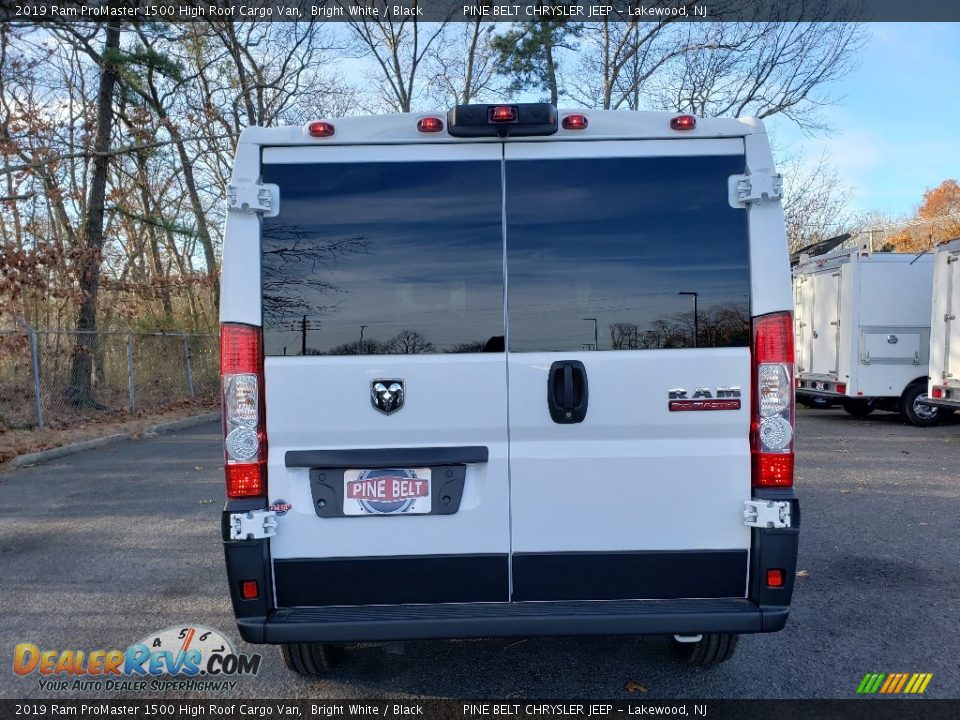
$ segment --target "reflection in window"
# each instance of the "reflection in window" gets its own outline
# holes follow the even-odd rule
[[[503,283],[500,162],[420,162],[265,164],[262,182],[280,185],[280,216],[262,220],[262,282],[265,347],[266,355],[486,352],[503,351]]]
[[[749,254],[746,212],[728,205],[727,178],[744,172],[743,156],[518,160],[506,162],[506,189],[510,351],[553,351],[739,346],[749,345]],[[698,303],[695,323],[693,293]]]

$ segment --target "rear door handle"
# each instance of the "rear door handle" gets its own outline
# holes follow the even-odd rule
[[[586,415],[588,403],[588,388],[587,375],[583,362],[572,360],[554,362],[551,366],[548,376],[548,405],[551,417],[556,423],[569,424],[582,422]]]

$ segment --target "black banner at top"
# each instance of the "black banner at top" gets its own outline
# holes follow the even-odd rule
[[[783,22],[833,22],[960,21],[960,3],[955,0],[7,0],[0,11],[0,21],[29,22],[83,22],[117,20],[128,22],[180,22],[204,20],[292,22],[399,21],[404,19],[428,22],[531,22],[545,20],[572,22],[762,21]]]
[[[0,700],[0,720],[57,720],[64,717],[90,719],[122,716],[147,720],[169,720],[218,718],[222,720],[351,720],[358,718],[381,720],[421,719],[428,720],[603,720],[645,720],[656,717],[715,720],[908,720],[954,720],[960,711],[960,700],[885,700],[779,700],[532,700],[528,699],[468,700],[408,699],[396,700],[261,700],[137,699],[125,700],[92,698],[85,700]]]

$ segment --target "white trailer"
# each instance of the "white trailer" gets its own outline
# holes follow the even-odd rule
[[[935,255],[933,278],[933,306],[932,310],[929,373],[930,377],[929,398],[938,407],[951,410],[960,408],[960,310],[960,238],[939,246]]]
[[[802,257],[794,272],[796,373],[796,389],[799,398],[820,398],[837,400],[851,415],[864,416],[876,409],[900,411],[911,424],[922,426],[934,425],[943,412],[926,402],[930,343],[930,325],[933,255],[905,253],[871,253],[857,249],[843,249],[818,257]]]

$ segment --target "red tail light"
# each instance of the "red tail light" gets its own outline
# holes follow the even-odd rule
[[[222,323],[220,333],[220,365],[223,417],[225,471],[228,498],[262,496],[266,491],[266,441],[263,391],[262,337],[260,328],[244,324]]]
[[[751,427],[752,477],[754,487],[788,487],[793,485],[794,367],[793,327],[791,312],[779,312],[754,318],[752,355],[753,373],[753,389]]]
[[[930,396],[935,399],[943,399],[943,389],[939,387],[934,387],[936,388],[932,388]]]

